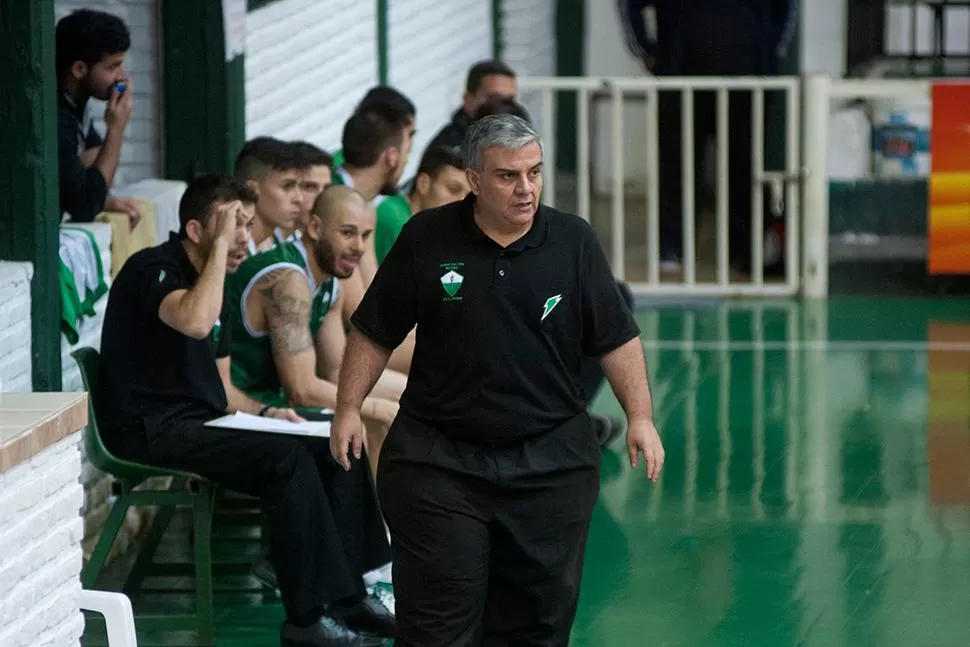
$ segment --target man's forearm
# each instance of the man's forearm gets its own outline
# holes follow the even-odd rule
[[[652,400],[647,379],[645,358],[640,340],[637,336],[599,359],[605,375],[624,410],[629,420],[651,420],[653,415]]]
[[[227,404],[227,412],[232,413],[238,411],[253,414],[257,414],[264,409],[266,405],[250,397],[244,392],[232,384],[226,386]]]
[[[226,242],[218,238],[214,243],[198,280],[186,293],[179,304],[180,320],[194,322],[201,330],[210,331],[221,314],[222,309],[228,247]]]
[[[106,133],[104,141],[94,161],[94,165],[102,174],[108,187],[112,185],[120,160],[120,153],[123,137],[123,130],[109,128]]]
[[[348,336],[345,352],[341,367],[337,399],[337,406],[341,408],[349,408],[360,411],[365,403],[365,399],[372,390],[384,369],[390,356],[390,351],[381,347],[353,328]]]

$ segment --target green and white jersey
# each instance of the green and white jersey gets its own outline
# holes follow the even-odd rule
[[[407,199],[403,195],[388,196],[378,195],[374,202],[376,206],[376,225],[374,235],[375,251],[378,264],[382,263],[397,239],[404,225],[411,217],[411,208]]]
[[[317,286],[309,269],[306,252],[302,241],[285,242],[250,257],[226,280],[226,297],[229,303],[231,338],[231,376],[234,385],[258,401],[276,406],[287,406],[287,398],[283,392],[273,356],[271,340],[268,331],[255,331],[245,316],[245,303],[257,282],[271,272],[283,269],[297,270],[309,281],[312,301],[309,325],[311,334],[315,336],[338,293],[338,282],[332,277],[322,285]]]
[[[294,242],[300,239],[301,235],[300,230],[296,229],[293,233],[287,236],[281,228],[276,227],[272,234],[271,241],[271,245],[262,251],[267,251],[285,242]],[[251,238],[248,243],[248,255],[251,257],[261,252]]]

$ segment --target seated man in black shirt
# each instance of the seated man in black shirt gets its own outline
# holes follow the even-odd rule
[[[61,212],[69,213],[73,222],[91,222],[102,210],[126,213],[133,228],[140,219],[140,212],[134,200],[107,195],[119,165],[122,141],[132,110],[132,96],[129,79],[123,67],[130,40],[129,30],[120,18],[100,11],[81,9],[61,19],[56,26],[56,69],[58,88],[58,152]],[[103,139],[94,128],[87,106],[92,97],[106,102],[104,117],[107,131]]]
[[[284,419],[297,418],[291,410],[263,406],[236,389],[230,381],[229,320],[223,294],[226,274],[235,271],[246,255],[257,195],[240,180],[212,174],[192,180],[180,202],[180,233],[161,245],[138,252],[125,263],[111,290],[103,328],[100,385],[95,397],[106,446],[118,456],[145,464],[193,472],[231,489],[260,498],[271,525],[271,553],[287,618],[281,630],[281,645],[382,645],[383,641],[360,632],[393,635],[395,618],[375,597],[366,595],[361,575],[390,561],[389,546],[367,469],[344,472],[333,462],[325,439],[204,427],[205,422],[235,410]]]
[[[476,112],[489,98],[500,98],[515,99],[517,94],[517,82],[515,72],[507,65],[499,61],[487,60],[473,65],[468,72],[462,104],[454,113],[451,121],[440,130],[428,145],[428,149],[440,146],[448,146],[456,149],[462,145],[468,128],[477,118]]]

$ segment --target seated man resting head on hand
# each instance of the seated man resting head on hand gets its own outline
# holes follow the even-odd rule
[[[239,269],[247,251],[258,196],[239,179],[211,174],[191,180],[179,205],[180,232],[161,245],[135,253],[126,263],[112,285],[104,321],[99,386],[94,393],[102,439],[109,450],[121,458],[153,466],[196,473],[217,484],[260,499],[270,524],[270,559],[275,568],[286,617],[281,633],[281,646],[382,645],[382,639],[363,636],[363,631],[393,637],[395,618],[374,596],[366,593],[363,575],[389,562],[389,546],[367,469],[345,471],[334,464],[325,438],[207,427],[205,423],[235,411],[299,420],[281,401],[278,408],[269,408],[240,391],[228,380],[232,369],[229,340],[232,333],[224,291],[226,277]]]

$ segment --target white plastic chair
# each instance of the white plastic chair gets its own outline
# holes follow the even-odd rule
[[[78,600],[80,609],[98,613],[105,618],[108,642],[109,647],[137,647],[137,640],[132,609],[129,598],[121,593],[92,590],[82,590]]]

